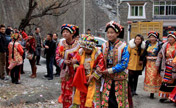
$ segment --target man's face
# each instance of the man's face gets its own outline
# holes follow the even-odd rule
[[[87,34],[89,34],[90,36],[91,32],[90,29],[89,31],[88,29]]]
[[[1,27],[0,32],[4,34],[5,34],[5,29],[6,31],[5,27]]]
[[[57,35],[55,34],[53,34],[53,39],[56,40],[57,40]]]
[[[40,28],[37,28],[36,31],[36,33],[40,33]]]

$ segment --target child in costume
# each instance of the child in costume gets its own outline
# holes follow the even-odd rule
[[[99,49],[95,47],[97,42],[94,38],[93,36],[87,35],[82,35],[82,39],[80,42],[81,48],[79,49],[79,53],[74,57],[77,59],[79,66],[77,69],[73,82],[73,86],[75,87],[75,93],[73,99],[73,106],[78,106],[81,108],[101,108],[101,98],[100,93],[101,81],[100,79],[101,75],[99,72],[104,70],[105,68],[104,64],[103,55]]]
[[[63,103],[63,108],[69,108],[72,103],[73,88],[72,84],[75,72],[74,67],[73,69],[73,64],[75,64],[76,63],[74,59],[73,58],[77,52],[79,50],[80,46],[77,40],[73,39],[78,35],[79,35],[79,28],[77,26],[69,24],[63,24],[61,28],[61,33],[65,40],[60,41],[57,47],[56,52],[56,61],[57,65],[61,68],[60,79],[61,77],[61,94],[58,100],[59,100],[59,102]]]
[[[107,23],[105,31],[107,32],[107,35],[108,41],[102,45],[102,49],[106,68],[107,69],[101,72],[102,73],[105,80],[104,87],[102,95],[102,107],[105,108],[129,108],[128,95],[128,82],[127,80],[128,76],[127,72],[125,72],[126,67],[127,69],[129,58],[129,54],[127,48],[126,43],[119,40],[121,39],[118,38],[123,38],[124,32],[124,30],[122,26],[117,23],[113,21]]]

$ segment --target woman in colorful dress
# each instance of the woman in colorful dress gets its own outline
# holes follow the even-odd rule
[[[11,74],[9,75],[11,75],[12,83],[19,84],[21,83],[19,83],[20,73],[20,66],[23,62],[23,58],[22,57],[24,52],[22,47],[18,41],[20,35],[18,33],[14,33],[13,35],[12,33],[12,42],[10,42],[8,46],[9,56],[8,60],[9,64],[9,67],[7,67],[11,70]]]
[[[162,46],[162,44],[159,40],[159,33],[158,33],[154,31],[150,31],[148,34],[148,36],[149,40],[147,41],[146,42],[146,46],[143,54],[140,59],[142,61],[144,61],[144,58],[146,58],[146,60],[144,64],[146,64],[145,71],[144,87],[144,91],[146,91],[150,93],[150,98],[153,99],[154,97],[154,93],[158,93],[159,91],[159,89],[161,85],[161,81],[162,79],[160,75],[158,70],[156,69],[156,65],[155,65],[158,53],[160,50]]]
[[[93,36],[87,35],[82,35],[82,39],[80,42],[81,47],[79,50],[79,52],[75,57],[77,60],[79,64],[79,68],[78,66],[73,82],[73,85],[76,89],[73,100],[73,106],[76,106],[82,108],[101,108],[101,98],[100,94],[101,80],[101,75],[99,72],[104,70],[105,68],[104,62],[103,55],[99,49],[95,47],[97,42],[97,40],[95,40]]]
[[[122,26],[117,23],[113,21],[112,21],[108,23],[107,22],[106,29],[108,41],[102,45],[102,50],[103,52],[106,69],[106,70],[100,72],[103,74],[104,80],[104,88],[102,94],[102,107],[105,108],[129,108],[128,95],[128,83],[127,78],[128,80],[128,76],[127,72],[125,72],[126,67],[127,69],[129,58],[129,54],[127,48],[126,43],[119,40],[121,39],[118,38],[123,38],[124,32],[124,30]]]
[[[128,48],[128,51],[130,56],[128,65],[129,79],[129,85],[131,89],[132,96],[137,95],[136,91],[137,87],[138,79],[139,75],[142,75],[142,71],[143,67],[142,63],[140,63],[140,57],[143,53],[145,46],[145,44],[144,39],[142,35],[138,34],[139,35],[136,35],[134,39],[130,40]]]
[[[161,98],[160,101],[161,102],[163,102],[168,99],[168,98],[170,94],[174,88],[174,87],[176,84],[176,79],[175,81],[176,75],[176,68],[175,64],[172,63],[173,59],[176,55],[176,32],[169,32],[168,37],[167,35],[168,39],[168,42],[164,43],[166,44],[163,44],[162,48],[159,53],[156,64],[157,68],[159,68],[160,63],[161,65],[161,71],[160,75],[162,76],[162,84],[159,90],[159,97]]]
[[[73,59],[73,58],[79,49],[80,47],[79,43],[73,38],[79,34],[78,29],[76,26],[69,24],[63,24],[61,28],[61,33],[65,40],[61,40],[58,45],[56,51],[56,61],[57,65],[61,68],[60,79],[61,77],[61,94],[58,100],[63,103],[63,108],[69,108],[72,103],[73,88],[72,84],[75,72],[74,69],[73,64],[75,64],[76,59]]]
[[[32,57],[30,58],[28,58],[31,66],[32,73],[30,77],[32,78],[36,78],[36,73],[37,69],[36,64],[36,48],[35,50],[36,45],[35,42],[36,44],[34,36],[32,33],[28,35],[28,41],[27,39],[26,45],[27,53],[33,54],[32,55]]]

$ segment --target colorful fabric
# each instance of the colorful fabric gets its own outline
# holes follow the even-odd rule
[[[151,93],[158,93],[159,89],[161,85],[162,79],[159,73],[156,68],[155,64],[155,60],[157,59],[153,60],[147,60],[147,62],[145,72],[144,87],[144,91],[147,91]]]
[[[14,58],[12,58],[12,56],[13,50],[12,52],[13,48],[13,44],[14,42],[10,42],[8,46],[9,55],[9,59],[8,57],[9,64],[12,63],[16,62],[17,65],[21,65],[23,63],[23,59],[22,56],[24,52],[22,46],[17,42],[15,42],[14,48]]]
[[[64,29],[67,29],[71,34],[75,34],[76,32],[77,27],[75,25],[67,24],[63,24],[61,27],[61,35]]]
[[[118,108],[129,108],[128,97],[128,84],[127,80],[123,80],[119,81],[115,81],[115,94],[116,100],[118,104]],[[111,89],[112,80],[106,80],[105,78],[104,88],[102,96],[103,100],[102,98],[102,107],[104,108],[108,108],[109,105],[108,104],[110,91]]]
[[[149,43],[147,50],[147,56],[156,56],[158,54],[159,46],[158,48],[159,44],[158,41],[156,44],[152,45]]]
[[[176,32],[175,31],[172,31],[168,32],[167,38],[168,37],[170,37],[171,36],[176,39]]]
[[[98,41],[94,39],[94,37],[87,34],[82,34],[81,37],[80,44],[82,48],[87,48],[85,49],[93,50],[98,42]]]
[[[170,61],[171,63],[174,57],[175,57],[176,49],[176,42],[174,45],[170,45],[169,42],[166,46],[166,54],[165,52],[166,59],[165,68],[164,75],[162,80],[162,84],[160,88],[159,95],[162,99],[163,98],[167,99],[174,88],[175,84],[174,80],[175,81],[172,77],[173,69],[175,67],[171,66]]]
[[[170,94],[169,97],[170,100],[176,103],[176,86]]]
[[[113,79],[115,82],[115,95],[118,105],[119,108],[127,108],[129,107],[128,98],[128,87],[127,80],[128,74],[125,72],[124,71],[127,67],[129,58],[129,54],[127,50],[126,43],[120,42],[122,41],[118,41],[114,43],[113,47],[110,46],[112,45],[108,42],[104,43],[102,46],[103,53],[106,66],[105,64],[105,66],[109,68],[112,68],[113,72],[114,73],[110,74],[104,75],[105,83],[104,82],[104,87],[102,95],[102,107],[104,108],[108,108],[108,103],[110,91],[112,84],[111,86]],[[113,60],[113,64],[114,65],[108,66],[108,61],[110,60],[107,60],[111,50],[113,50]],[[118,49],[116,50],[113,49]]]
[[[148,34],[148,39],[150,36],[154,36],[155,38],[159,38],[159,33],[155,31],[150,31]]]
[[[71,44],[67,44],[66,40],[62,40],[64,41],[60,41],[56,50],[56,61],[57,65],[62,69],[60,70],[65,69],[66,65],[64,64],[64,60],[69,60],[73,58],[78,50],[79,50],[80,46],[79,48],[79,43],[76,41],[75,41]],[[63,108],[69,108],[72,104],[73,87],[72,84],[75,72],[74,69],[73,65],[72,64],[68,66],[68,68],[69,72],[68,73],[67,71],[65,76],[61,78],[61,92],[62,102],[61,100],[59,101],[63,103]]]
[[[89,107],[94,108],[100,108],[100,82],[98,80],[100,79],[93,78],[91,82],[87,86],[87,92],[86,92],[80,89],[85,88],[85,83],[80,84],[81,81],[84,82],[86,81],[84,80],[88,80],[89,76],[94,75],[98,76],[97,75],[97,73],[93,71],[97,66],[100,67],[101,70],[104,70],[105,66],[104,65],[103,56],[100,51],[96,48],[97,49],[94,49],[91,55],[92,56],[88,56],[83,49],[80,49],[79,52],[75,58],[81,58],[79,62],[80,64],[80,65],[77,70],[76,74],[73,81],[73,84],[76,88],[76,91],[74,97],[73,104],[79,105],[81,108],[85,108]],[[84,78],[83,80],[81,80],[79,76],[83,73],[81,73],[82,71],[85,75],[81,75],[83,76],[87,75],[85,76],[88,78]],[[75,86],[75,85],[79,85],[80,86]],[[77,83],[75,82],[74,81],[77,81]],[[80,73],[80,75],[77,74]],[[81,71],[80,69],[81,67]],[[83,69],[85,70],[82,70]]]

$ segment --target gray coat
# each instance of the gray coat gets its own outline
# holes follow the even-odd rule
[[[166,64],[166,56],[165,55],[166,51],[166,47],[168,43],[167,41],[166,43],[164,43],[159,53],[158,54],[156,62],[156,66],[158,66],[159,68],[161,62],[161,73],[160,74],[162,78],[163,78],[165,74]],[[172,70],[173,74],[172,72],[172,78],[174,78],[175,80],[176,76],[176,68],[173,68]],[[162,58],[159,57],[159,54],[162,54]],[[176,55],[176,50],[175,53],[174,58]]]

